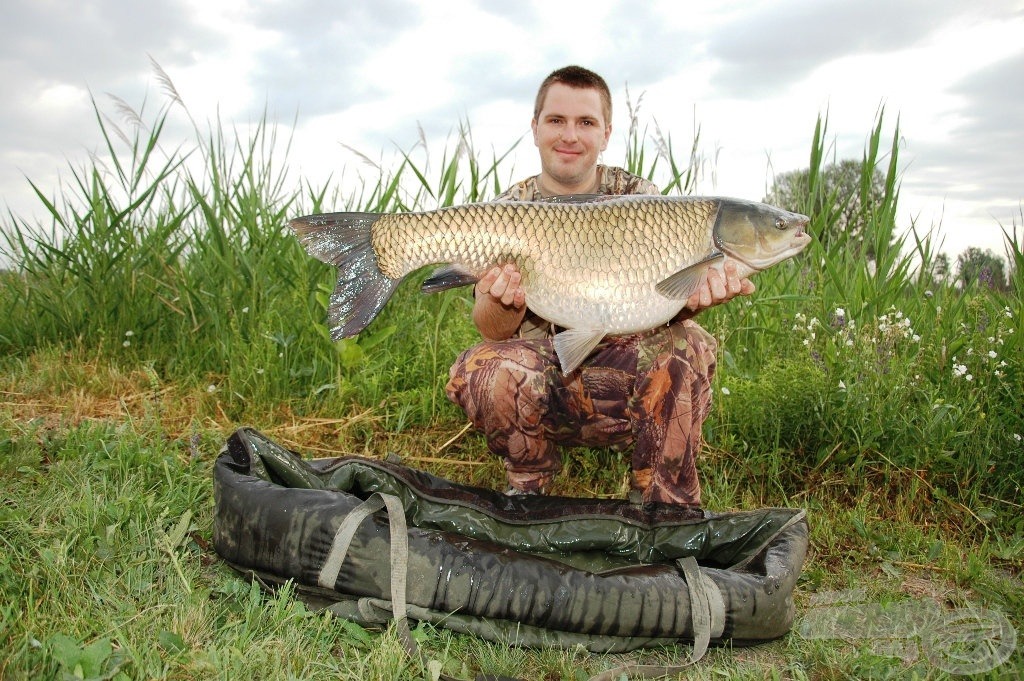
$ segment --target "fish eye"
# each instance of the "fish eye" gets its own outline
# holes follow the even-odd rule
[[[775,223],[776,228],[780,230],[785,230],[788,224],[786,219],[782,217],[777,217]]]

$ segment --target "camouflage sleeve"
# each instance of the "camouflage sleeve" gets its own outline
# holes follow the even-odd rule
[[[495,201],[525,201],[540,199],[540,194],[538,182],[539,176],[532,176],[513,185],[493,199]]]
[[[620,167],[611,167],[601,166],[601,180],[600,193],[618,195],[633,195],[637,194],[648,195],[660,195],[660,189],[652,182],[642,177],[633,174]]]

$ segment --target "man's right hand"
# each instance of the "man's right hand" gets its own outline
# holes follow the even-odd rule
[[[511,337],[519,327],[526,313],[525,292],[521,287],[521,274],[516,266],[510,263],[500,267],[494,267],[483,276],[474,287],[475,302],[473,312],[473,321],[481,335],[488,340],[503,340]]]

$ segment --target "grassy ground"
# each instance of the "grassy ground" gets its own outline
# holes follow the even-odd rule
[[[126,370],[65,353],[40,353],[25,361],[7,360],[0,395],[0,470],[4,471],[4,504],[0,508],[1,678],[324,678],[363,679],[428,678],[430,673],[407,662],[394,631],[372,632],[307,610],[285,592],[272,597],[247,584],[218,559],[211,546],[211,469],[218,447],[239,421],[226,418],[215,394],[154,383],[146,369]],[[1003,612],[1018,631],[1024,626],[1021,545],[1004,543],[967,509],[932,497],[923,486],[915,499],[904,495],[914,471],[878,470],[853,484],[837,475],[814,476],[796,488],[765,479],[734,455],[712,449],[702,463],[709,507],[721,509],[794,504],[809,509],[813,547],[796,595],[800,615],[793,635],[750,649],[715,648],[687,674],[687,678],[945,678],[949,676],[923,656],[920,637],[909,637],[900,648],[882,648],[879,641],[820,639],[801,635],[801,623],[819,606],[853,589],[867,603],[931,600],[944,609],[983,607]],[[455,422],[394,432],[382,428],[372,410],[334,421],[282,412],[244,414],[275,439],[313,455],[404,453],[408,463],[457,480],[500,486],[501,468],[485,454],[481,439]],[[663,662],[686,658],[687,647],[627,656],[598,656],[579,651],[526,651],[424,627],[415,632],[430,660],[441,664],[446,673],[471,678],[481,671],[531,679],[581,679],[630,659]],[[618,496],[626,471],[625,462],[607,451],[570,451],[557,493]],[[1024,668],[1020,650],[1009,660],[980,678],[1012,678]]]

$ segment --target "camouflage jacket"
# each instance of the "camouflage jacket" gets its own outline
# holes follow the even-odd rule
[[[597,171],[599,182],[597,190],[593,193],[607,195],[660,194],[658,187],[650,181],[632,174],[621,168],[601,165],[597,165]],[[546,198],[541,190],[539,182],[539,175],[535,175],[517,183],[496,197],[494,201],[533,201]]]
[[[597,165],[599,183],[598,189],[595,193],[605,195],[661,194],[655,183],[632,174],[621,168]],[[540,187],[538,174],[517,183],[495,198],[494,201],[533,201],[545,198]],[[554,336],[556,330],[555,325],[540,317],[528,309],[516,336],[522,338],[541,338]]]

